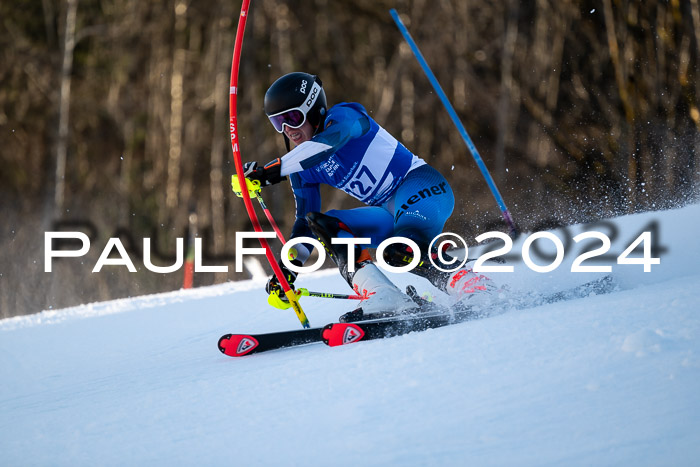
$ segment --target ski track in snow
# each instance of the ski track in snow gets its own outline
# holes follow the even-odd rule
[[[700,206],[617,218],[621,243],[610,250],[619,253],[649,220],[659,221],[661,242],[668,250],[649,274],[639,266],[613,266],[618,292],[501,314],[490,318],[393,338],[330,349],[322,343],[235,359],[220,354],[215,346],[220,335],[230,332],[267,332],[300,327],[294,313],[267,307],[262,283],[249,281],[87,305],[0,320],[0,465],[151,465],[164,462],[175,465],[209,465],[216,463],[271,465],[697,465],[700,454],[700,300],[699,243]],[[601,276],[597,273],[568,273],[570,257],[553,273],[539,274],[517,264],[515,273],[497,276],[515,289],[551,292]],[[327,324],[352,307],[348,302],[307,298],[302,303],[313,325]],[[312,290],[345,292],[346,286],[334,270],[302,276],[299,284]],[[430,288],[412,276],[391,275],[398,284]]]

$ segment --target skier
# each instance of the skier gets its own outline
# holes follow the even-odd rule
[[[397,288],[373,262],[366,248],[375,248],[385,239],[398,236],[412,239],[419,247],[422,255],[420,264],[411,271],[426,278],[438,288],[459,301],[496,289],[490,279],[465,268],[452,272],[443,272],[432,266],[429,255],[439,264],[441,257],[450,259],[445,252],[428,251],[431,241],[441,232],[454,207],[454,195],[448,182],[437,170],[412,153],[369,116],[364,107],[357,103],[339,103],[328,109],[324,90],[319,76],[297,72],[282,76],[271,85],[264,96],[264,110],[277,132],[283,134],[288,153],[262,166],[255,161],[244,164],[244,174],[248,179],[260,181],[262,187],[278,183],[289,176],[296,203],[296,218],[290,238],[305,236],[319,239],[351,288],[367,299],[361,301],[361,310],[366,313],[393,311],[401,312],[416,307],[415,302]],[[321,211],[320,184],[326,184],[342,190],[367,205],[358,209]],[[394,243],[385,250],[384,259],[388,265],[405,266],[413,257],[413,251],[406,244]],[[313,250],[313,245],[301,243],[290,249],[290,263],[301,267]],[[348,254],[348,245],[331,244],[331,238],[369,237],[372,244],[355,246],[352,256]],[[273,274],[265,287],[269,294],[284,297],[278,280]],[[298,276],[280,261],[280,266],[291,286]],[[290,140],[295,147],[290,151]]]

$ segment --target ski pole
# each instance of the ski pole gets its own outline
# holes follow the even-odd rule
[[[256,197],[264,212],[268,221],[273,228],[276,233],[279,240],[284,244],[286,241],[284,237],[276,223],[270,211],[264,202],[262,197],[259,192],[257,197]]]
[[[308,296],[322,298],[356,300],[362,300],[367,297],[356,295],[341,294],[321,292],[314,292],[304,288],[300,288],[293,291],[293,293],[297,296],[297,300],[303,296]],[[272,291],[268,297],[268,304],[279,309],[287,309],[293,305],[283,297],[280,296],[279,291]]]
[[[336,293],[318,292],[310,291],[304,288],[301,288],[302,294],[304,296],[308,296],[320,298],[341,299],[357,300],[361,300],[365,298],[365,297],[358,295],[340,294]]]
[[[486,166],[466,130],[430,68],[395,9],[391,9],[390,13],[396,24],[440,99],[467,146],[501,210],[502,214],[509,229],[511,237],[516,237],[518,232],[511,215]]]

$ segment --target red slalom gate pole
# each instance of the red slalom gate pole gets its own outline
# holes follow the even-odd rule
[[[250,4],[250,0],[243,0],[239,19],[234,48],[231,71],[229,101],[230,132],[235,170],[239,180],[245,180],[237,133],[238,131],[237,113],[238,75],[243,38]],[[304,328],[309,328],[310,324],[299,303],[297,296],[290,286],[280,268],[267,240],[260,237],[260,244],[265,250],[267,258],[287,298]],[[242,190],[245,207],[255,231],[261,233],[262,229],[247,189]]]
[[[193,287],[194,267],[195,256],[194,251],[194,244],[196,236],[197,223],[196,219],[197,217],[195,212],[191,212],[189,216],[188,246],[184,266],[183,289],[188,289]]]

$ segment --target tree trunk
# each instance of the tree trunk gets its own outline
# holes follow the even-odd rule
[[[56,165],[54,206],[57,217],[62,215],[65,198],[65,179],[67,155],[70,102],[72,66],[75,43],[76,21],[78,0],[67,0],[66,19],[63,40],[63,55],[60,82],[59,113],[58,120],[58,138],[56,146]]]

